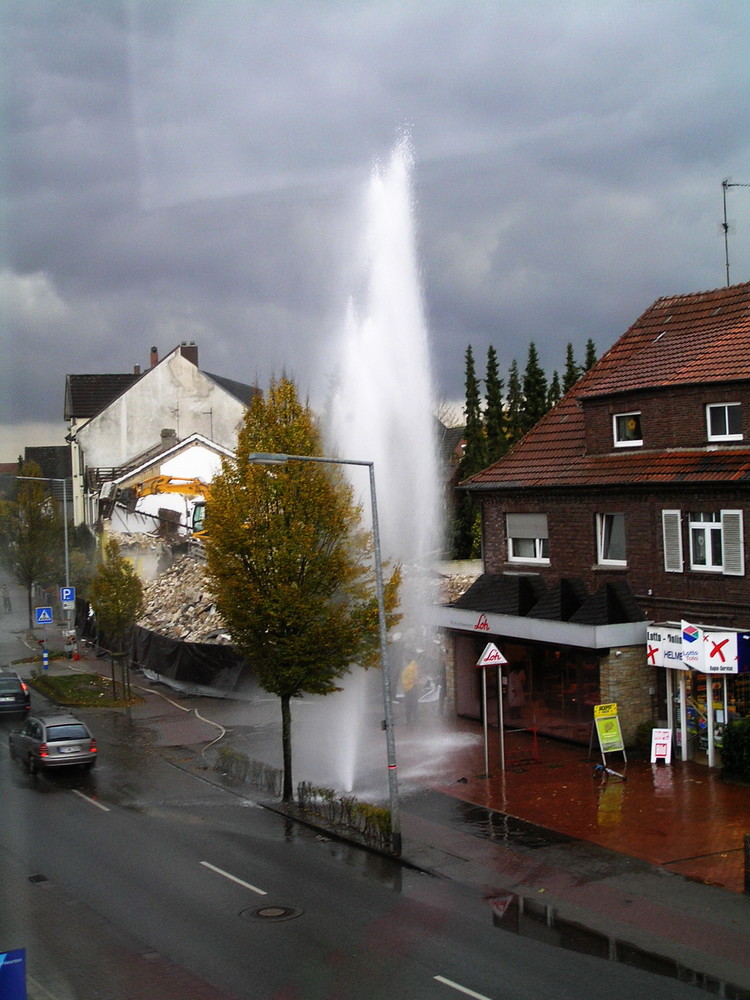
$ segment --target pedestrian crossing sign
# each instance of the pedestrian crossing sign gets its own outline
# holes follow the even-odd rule
[[[53,623],[52,607],[37,607],[35,610],[35,625],[45,625]]]

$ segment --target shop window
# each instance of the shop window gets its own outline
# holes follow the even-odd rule
[[[727,575],[744,575],[743,527],[741,511],[721,511],[717,512],[694,512],[689,515],[690,565],[693,570],[723,573]]]
[[[625,515],[621,513],[606,513],[597,515],[597,547],[599,564],[607,564],[626,565],[625,535]]]
[[[525,562],[549,563],[548,531],[547,514],[506,514],[506,525],[508,544],[508,557],[510,561]]]
[[[630,412],[621,414],[614,414],[613,419],[613,431],[615,447],[633,447],[642,445],[643,441],[640,412]]]
[[[706,411],[708,441],[742,440],[742,426],[741,405],[736,403],[707,404]]]

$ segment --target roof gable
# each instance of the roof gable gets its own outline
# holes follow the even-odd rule
[[[750,283],[708,292],[658,299],[508,454],[464,483],[470,489],[509,489],[628,484],[750,482],[750,447],[658,451],[624,450],[587,455],[585,439],[584,401],[646,389],[666,390],[698,384],[750,381]]]

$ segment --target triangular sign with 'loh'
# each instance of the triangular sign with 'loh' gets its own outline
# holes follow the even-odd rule
[[[504,665],[508,662],[495,644],[491,642],[488,643],[476,665],[478,667],[482,667],[490,665],[495,665],[499,666]]]

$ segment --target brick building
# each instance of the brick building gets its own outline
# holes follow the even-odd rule
[[[477,718],[480,710],[476,659],[490,638],[507,658],[505,719],[565,738],[589,741],[594,704],[618,701],[625,740],[632,743],[639,725],[671,719],[672,672],[647,663],[646,645],[649,623],[695,622],[707,629],[737,633],[731,673],[718,678],[703,671],[679,671],[681,712],[677,725],[698,736],[708,714],[713,737],[715,721],[750,714],[750,657],[742,630],[750,628],[750,584],[746,570],[745,535],[750,512],[750,283],[713,291],[658,299],[509,454],[462,485],[482,502],[484,574],[457,602],[442,611],[441,622],[453,635],[457,712]]]

